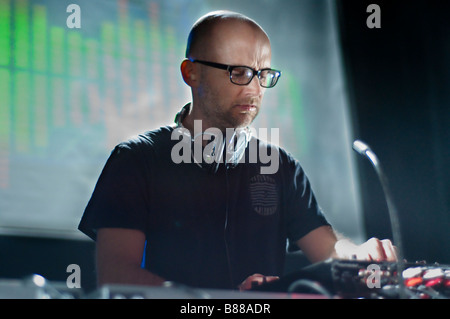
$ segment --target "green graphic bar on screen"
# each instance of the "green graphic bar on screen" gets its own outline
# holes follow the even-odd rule
[[[19,71],[14,74],[13,85],[13,95],[15,108],[13,110],[13,133],[15,145],[15,149],[20,152],[27,152],[30,147],[30,117],[29,106],[30,98],[29,100],[30,84],[30,76],[29,72]]]
[[[67,112],[65,112],[66,108],[66,95],[65,80],[61,77],[56,77],[56,76],[52,78],[50,85],[52,89],[51,92],[52,95],[50,104],[51,106],[51,110],[49,115],[51,119],[51,122],[54,127],[62,127],[66,124],[66,120]]]
[[[296,119],[296,126],[299,130],[296,130],[296,138],[301,142],[299,143],[301,150],[304,154],[309,148],[309,143],[308,132],[306,124],[304,121],[305,119],[305,112],[302,98],[301,93],[301,86],[299,82],[293,75],[286,71],[284,75],[287,83],[288,92],[286,92],[286,96],[290,96],[292,102],[294,118]]]
[[[32,136],[34,139],[34,145],[38,147],[46,147],[48,143],[48,130],[47,110],[48,106],[47,89],[47,82],[48,76],[41,74],[34,74],[34,83],[33,87],[34,91],[32,107],[33,107],[32,121],[32,125],[33,132]]]
[[[117,48],[116,29],[114,25],[110,23],[103,23],[101,27],[101,45],[103,55],[102,72],[105,82],[105,87],[113,87],[116,76],[116,68]]]
[[[147,46],[148,42],[148,36],[145,21],[141,20],[137,20],[134,25],[135,35],[134,39],[135,43],[134,45],[136,48],[136,60],[135,69],[138,90],[143,92],[147,88],[148,74],[148,70],[147,68],[149,60],[148,53],[150,51]]]
[[[34,5],[32,11],[33,15],[32,20],[32,28],[33,66],[35,70],[41,71],[45,71],[47,68],[47,20],[46,7],[39,5]]]
[[[137,20],[136,22],[135,20],[133,31],[134,29],[134,45],[136,48],[136,57],[138,62],[143,62],[147,63],[148,61],[147,62],[146,52],[148,51],[146,45],[148,37],[145,22],[142,20]]]
[[[101,38],[103,50],[105,51],[105,54],[114,57],[116,57],[117,52],[116,51],[116,33],[115,26],[111,23],[103,23],[101,27]]]
[[[102,58],[101,69],[102,67],[101,75],[103,78],[103,82],[104,90],[107,103],[114,104],[119,97],[119,90],[116,90],[115,86],[115,82],[117,78],[117,72],[116,68],[117,60],[117,44],[116,27],[111,23],[106,22],[101,24],[101,38]]]
[[[11,120],[11,109],[12,107],[10,90],[11,80],[11,74],[9,69],[0,68],[0,121],[0,146],[3,151],[4,147],[9,145],[11,126],[10,122]]]
[[[67,36],[68,42],[68,48],[69,76],[78,77],[82,75],[82,62],[83,57],[82,50],[83,40],[81,34],[76,29],[69,31]]]
[[[161,35],[162,31],[159,24],[159,8],[157,2],[150,2],[149,15],[150,13],[149,20],[150,24],[149,29],[149,46],[151,54],[150,61],[151,68],[151,72],[155,74],[162,74],[162,55],[163,51]],[[162,92],[162,85],[161,81],[155,81],[153,84],[157,92]]]
[[[49,33],[50,31],[50,55],[51,71],[52,73],[62,75],[65,71],[65,63],[64,58],[65,54],[64,37],[64,29],[61,27],[51,27]]]
[[[160,27],[159,7],[156,2],[150,2],[149,14],[150,14],[149,18],[150,24],[150,52],[154,52],[153,57],[159,64],[159,60],[162,47],[161,42],[161,35],[162,31]]]
[[[0,139],[0,188],[7,188],[9,183],[9,164],[10,148],[11,126],[10,119],[11,121],[11,96],[10,92],[11,80],[11,74],[9,69],[4,68],[0,68]]]
[[[11,56],[11,27],[10,29],[11,21],[11,6],[9,0],[0,0],[0,66],[6,66],[10,64]]]
[[[15,35],[14,44],[14,56],[15,66],[23,68],[29,67],[29,61],[30,41],[29,33],[30,35],[29,26],[29,9],[27,0],[14,0],[15,7],[14,14],[15,23],[14,28]]]
[[[134,104],[133,98],[134,80],[135,74],[133,71],[135,64],[135,49],[133,45],[134,43],[134,32],[131,32],[130,23],[126,2],[122,0],[121,3],[122,9],[119,16],[118,38],[120,57],[120,66],[121,92],[122,94],[121,105],[129,105]]]
[[[99,49],[98,40],[96,39],[89,38],[85,40],[85,45],[86,67],[86,73],[88,78],[92,80],[97,79],[99,74]]]
[[[155,22],[152,22],[150,26],[150,44],[151,50],[154,54],[159,56],[160,53],[162,49],[161,29],[159,27]]]
[[[130,46],[130,40],[132,36],[131,30],[129,26],[129,19],[128,12],[125,7],[120,11],[118,29],[118,35],[120,51],[120,55],[122,59],[125,58],[130,59],[132,50]],[[125,6],[125,2],[121,1],[123,2],[122,6]]]

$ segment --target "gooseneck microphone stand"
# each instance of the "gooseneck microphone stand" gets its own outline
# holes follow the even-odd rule
[[[380,161],[376,155],[367,144],[359,140],[355,140],[353,144],[353,148],[356,152],[365,157],[370,161],[376,172],[382,186],[388,209],[393,239],[394,243],[397,248],[397,272],[399,288],[399,298],[406,298],[406,292],[402,273],[404,269],[403,248],[398,212],[393,200],[389,186],[388,180],[382,168]]]

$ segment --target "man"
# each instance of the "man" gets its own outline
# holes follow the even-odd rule
[[[165,127],[141,135],[117,146],[111,155],[101,175],[78,228],[97,241],[98,284],[115,283],[161,285],[167,280],[202,288],[249,289],[253,283],[276,280],[282,273],[287,241],[301,249],[311,262],[318,262],[332,257],[377,260],[396,260],[395,250],[389,240],[372,239],[361,245],[356,245],[346,239],[340,239],[326,220],[316,201],[308,180],[298,162],[282,149],[277,149],[253,137],[250,142],[256,142],[259,150],[277,151],[279,163],[277,171],[272,174],[261,174],[262,162],[249,163],[250,146],[245,149],[244,160],[232,165],[209,165],[196,163],[174,162],[173,151],[179,141],[173,139],[173,133],[183,129],[195,141],[196,122],[201,121],[202,132],[214,128],[225,135],[226,129],[241,130],[249,126],[258,114],[266,88],[274,86],[281,74],[271,68],[271,48],[268,36],[256,22],[242,15],[224,10],[208,14],[197,21],[189,36],[185,59],[180,66],[183,79],[192,90],[192,101],[176,116],[177,127]],[[220,153],[218,145],[214,143],[213,154]],[[207,141],[203,136],[203,148]],[[223,163],[227,157],[224,150]]]

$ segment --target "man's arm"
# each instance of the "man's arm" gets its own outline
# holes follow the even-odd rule
[[[297,245],[302,251],[308,259],[309,261],[313,263],[325,260],[333,256],[334,252],[334,247],[338,240],[338,238],[336,234],[330,226],[322,226],[313,230],[303,237],[296,242]]]
[[[115,283],[158,286],[164,283],[164,279],[146,270],[141,268],[142,259],[145,243],[145,236],[141,231],[137,230],[117,228],[100,228],[97,234],[97,272],[98,282],[99,286],[110,283]]]
[[[311,262],[317,262],[325,260],[329,258],[352,259],[375,261],[396,261],[396,256],[395,249],[390,240],[380,240],[376,238],[372,238],[360,245],[355,244],[348,239],[336,234],[330,226],[322,226],[315,229],[297,241],[297,245]]]

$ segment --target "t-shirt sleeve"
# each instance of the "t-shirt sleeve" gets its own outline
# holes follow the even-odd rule
[[[291,172],[291,173],[287,175],[288,202],[287,219],[287,233],[289,241],[289,249],[292,250],[299,249],[294,243],[313,230],[321,226],[330,225],[317,201],[309,181],[304,171],[297,160],[291,158],[288,160]]]
[[[78,228],[89,237],[95,240],[98,228],[124,228],[135,229],[145,231],[145,226],[147,207],[148,203],[145,190],[147,189],[144,168],[136,156],[136,151],[126,144],[119,144],[112,152],[106,163],[98,180],[93,193],[84,212]]]

